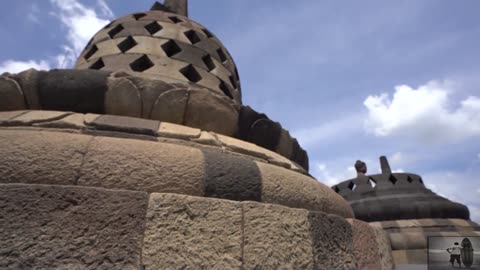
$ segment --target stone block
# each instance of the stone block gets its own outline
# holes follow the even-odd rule
[[[199,196],[203,196],[204,192],[205,165],[203,156],[200,150],[190,147],[179,145],[157,142],[106,137],[96,137],[93,141],[86,156],[78,183],[79,185],[121,189],[185,194]]]
[[[0,111],[22,110],[27,108],[24,97],[23,93],[19,85],[15,80],[5,77],[0,77]]]
[[[311,229],[311,235],[313,242],[313,253],[315,265],[314,269],[341,269],[358,270],[357,265],[353,241],[354,237],[352,228],[348,221],[341,217],[336,215],[329,215],[322,212],[315,211],[311,211],[308,216]]]
[[[141,249],[147,203],[147,195],[141,192],[121,191],[112,191],[100,189],[65,186],[0,184],[0,269],[131,269],[142,269],[141,262]]]
[[[279,141],[277,145],[276,152],[285,157],[289,158],[292,156],[293,150],[293,141],[288,131],[284,129],[282,129],[280,135]]]
[[[223,200],[168,194],[153,193],[150,197],[147,215],[147,221],[144,240],[142,259],[146,269],[240,269],[242,264],[242,213],[240,203]]]
[[[38,77],[38,94],[41,108],[45,110],[72,111],[80,113],[104,113],[104,107],[105,93],[107,89],[107,82],[108,72],[96,70],[54,70],[48,72],[40,73]]]
[[[183,89],[173,89],[160,94],[153,105],[151,113],[151,119],[178,124],[184,124],[184,116],[187,103],[188,95],[187,90]]]
[[[242,203],[244,211],[244,269],[314,269],[314,258],[312,250],[313,241],[311,227],[308,216],[308,210],[293,209],[277,205],[263,204],[251,202]]]
[[[261,174],[262,180],[262,201],[266,203],[274,203],[296,208],[301,208],[335,214],[351,219],[354,215],[350,205],[339,195],[330,188],[312,178],[281,167],[271,165],[260,162],[256,162]]]
[[[425,249],[413,249],[411,250],[393,250],[392,253],[393,258],[396,266],[399,267],[400,265],[407,264],[422,264],[424,265],[427,260],[427,250]]]
[[[81,129],[87,127],[84,123],[84,114],[72,114],[58,120],[54,120],[49,122],[42,122],[35,124],[32,125],[34,126],[52,128],[56,128],[77,129]]]
[[[38,71],[32,68],[14,75],[16,80],[20,86],[24,95],[27,107],[32,110],[37,110],[42,108],[40,104],[38,90],[38,78],[42,75],[39,75],[46,72],[44,71]]]
[[[43,111],[37,110],[39,111],[29,111],[14,118],[9,120],[10,123],[14,125],[30,125],[38,123],[54,121],[65,117],[73,113],[69,112],[55,111]]]
[[[105,96],[105,113],[107,114],[127,116],[134,117],[141,117],[142,113],[142,108],[141,97],[140,93],[135,85],[131,81],[126,78],[109,78],[108,90]]]
[[[389,237],[391,242],[392,250],[416,249],[427,248],[427,235],[422,232],[400,232],[398,233],[389,233]]]
[[[99,130],[114,131],[131,133],[155,136],[157,135],[160,123],[159,121],[137,118],[121,116],[105,115],[100,115],[93,120],[88,122],[88,125],[94,127]]]
[[[226,136],[219,134],[215,134],[215,135],[221,143],[232,151],[249,155],[260,158],[266,160],[271,156],[271,152],[254,144],[244,141],[227,136]]]
[[[7,125],[11,124],[10,121],[12,119],[28,112],[29,111],[0,111],[0,125]]]
[[[166,122],[161,122],[158,131],[158,135],[162,137],[165,137],[179,139],[184,139],[197,138],[200,136],[201,130],[181,125],[178,125]]]
[[[78,176],[84,155],[86,151],[88,144],[92,137],[85,135],[55,132],[50,132],[31,130],[0,130],[0,148],[3,152],[0,156],[0,181],[3,183],[25,183],[48,184],[56,184],[69,185],[74,184]]]
[[[215,146],[220,146],[221,144],[220,142],[214,134],[209,132],[203,131],[202,131],[199,138],[193,139],[194,142],[204,144]]]
[[[371,226],[374,232],[378,248],[378,252],[380,257],[380,265],[382,270],[394,270],[395,266],[392,254],[391,243],[387,234],[383,229],[376,226]]]
[[[250,201],[262,201],[262,181],[260,172],[254,161],[217,150],[203,149],[202,151],[205,167],[205,196],[210,197],[241,201],[249,200]]]
[[[282,129],[279,123],[272,121],[268,119],[258,119],[253,123],[249,132],[247,140],[267,149],[274,151],[277,147],[280,138],[280,134]]]
[[[138,88],[141,93],[142,101],[142,118],[149,118],[157,120],[162,120],[160,119],[152,118],[152,113],[155,103],[160,95],[174,88],[172,85],[165,82],[161,80],[151,80],[143,78],[131,76],[127,78]],[[185,104],[182,106],[185,107]],[[182,115],[183,118],[183,112]]]
[[[353,219],[348,220],[352,227],[354,252],[357,265],[356,269],[363,270],[374,270],[376,269],[381,270],[381,258],[379,252],[379,247],[376,239],[376,235],[371,226],[367,223],[359,220]]]
[[[235,136],[237,132],[238,112],[231,102],[226,99],[204,90],[196,90],[194,91],[190,91],[187,107],[184,120],[185,125],[202,129],[202,130],[211,131],[229,136]]]

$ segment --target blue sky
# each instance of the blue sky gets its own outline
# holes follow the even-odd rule
[[[357,159],[367,161],[370,173],[378,173],[378,156],[387,155],[394,170],[421,174],[428,187],[440,194],[469,206],[473,220],[480,222],[480,20],[480,2],[475,0],[455,1],[369,1],[304,0],[300,1],[262,1],[248,0],[228,1],[198,0],[190,2],[190,17],[208,28],[222,40],[236,61],[242,82],[243,102],[279,121],[295,136],[309,153],[311,173],[320,181],[330,185],[355,176],[352,166]],[[44,69],[60,67],[68,68],[91,36],[111,19],[137,11],[147,10],[154,1],[74,0],[17,0],[3,2],[0,19],[0,35],[4,37],[0,45],[0,73],[5,71],[16,72],[29,67]]]

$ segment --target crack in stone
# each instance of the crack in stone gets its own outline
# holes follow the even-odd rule
[[[77,174],[75,177],[74,181],[74,185],[78,185],[78,182],[82,175],[83,168],[86,158],[86,156],[92,143],[95,138],[95,136],[92,136],[87,143],[83,152],[79,152],[82,154],[82,158],[81,163],[78,170]]]

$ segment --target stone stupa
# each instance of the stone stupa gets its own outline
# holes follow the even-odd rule
[[[187,1],[167,1],[163,4],[157,3],[148,11],[125,16],[111,22],[94,36],[78,59],[75,69],[43,71],[29,70],[16,74],[2,74],[0,82],[0,269],[329,269],[394,269],[389,239],[383,230],[356,219],[349,203],[338,194],[309,175],[307,154],[281,125],[242,103],[240,78],[233,59],[221,42],[207,29],[187,17]]]
[[[364,162],[358,160],[355,166],[358,174],[356,178],[349,179],[331,187],[349,202],[357,219],[369,222],[371,226],[384,229],[388,234],[391,244],[392,254],[396,265],[427,264],[427,252],[428,236],[457,237],[480,236],[480,226],[470,220],[469,210],[466,206],[449,200],[437,194],[425,187],[422,177],[416,174],[408,173],[393,173],[386,157],[382,156],[380,160],[381,174],[366,175],[367,167]]]

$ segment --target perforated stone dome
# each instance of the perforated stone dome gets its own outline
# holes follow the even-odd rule
[[[162,80],[171,83],[184,82],[206,88],[219,94],[225,95],[241,104],[241,94],[239,76],[236,66],[230,54],[220,41],[209,30],[185,16],[156,9],[155,4],[151,11],[128,15],[115,20],[106,26],[93,37],[77,60],[76,69],[88,69],[112,71],[122,71],[139,76]]]

